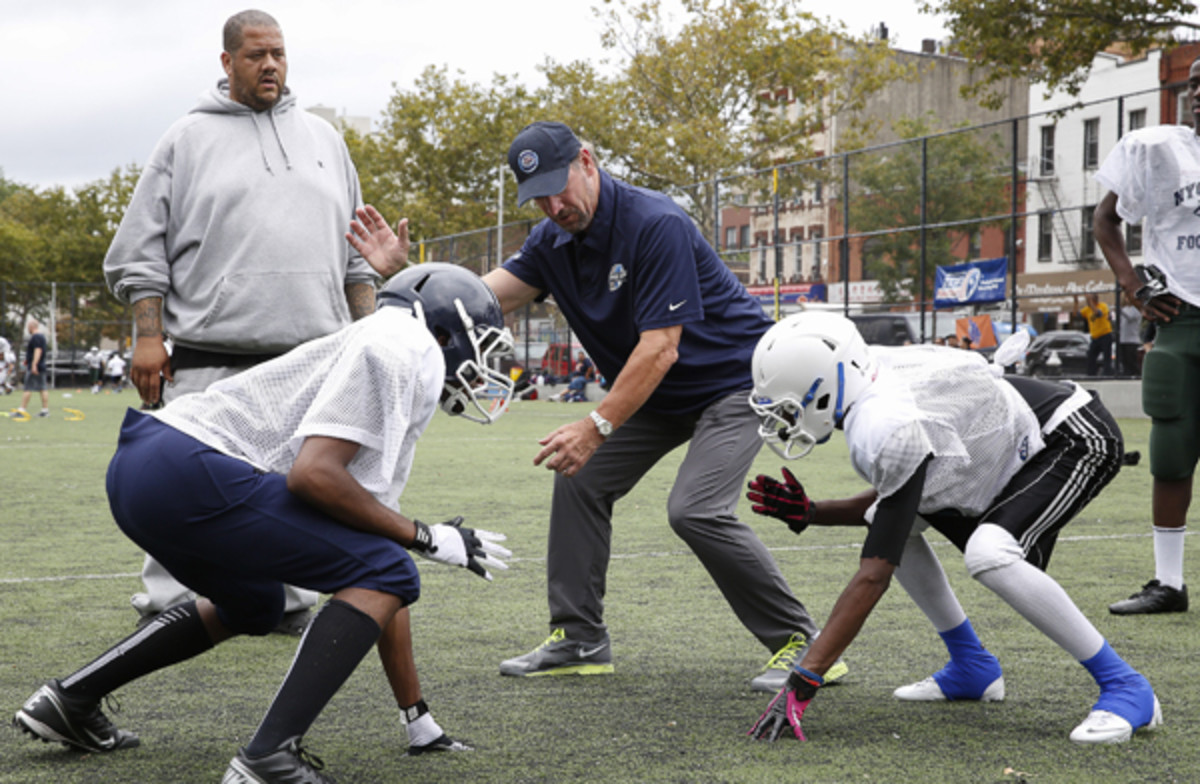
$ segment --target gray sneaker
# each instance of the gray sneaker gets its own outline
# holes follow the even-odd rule
[[[592,643],[568,640],[562,628],[558,628],[535,650],[527,654],[504,661],[500,664],[500,674],[508,676],[580,675],[612,674],[613,670],[610,641],[607,635],[601,641]]]
[[[232,759],[222,779],[222,784],[334,784],[334,780],[320,772],[325,766],[320,759],[300,746],[300,738],[294,736],[275,751],[263,757],[249,759],[243,749]]]
[[[774,654],[764,667],[762,672],[750,681],[751,691],[777,693],[785,684],[794,664],[801,660],[809,644],[808,637],[801,632],[795,632],[787,643]],[[848,673],[848,666],[840,657],[824,675],[825,684],[829,684],[838,681]]]

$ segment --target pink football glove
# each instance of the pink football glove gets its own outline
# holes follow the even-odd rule
[[[785,727],[789,726],[798,740],[805,741],[806,737],[802,729],[801,720],[806,709],[819,688],[824,682],[822,677],[801,668],[795,668],[791,673],[786,684],[775,696],[747,734],[756,739],[772,742],[778,739]]]

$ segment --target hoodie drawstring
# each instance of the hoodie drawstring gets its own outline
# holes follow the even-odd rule
[[[288,171],[292,168],[289,156],[274,119],[274,111],[270,110],[264,113],[260,112],[251,112],[250,116],[255,126],[260,149],[260,154],[265,168],[268,173],[274,174],[267,155],[263,138],[263,131],[259,118],[262,114],[266,114],[270,122],[272,133],[283,157]]]

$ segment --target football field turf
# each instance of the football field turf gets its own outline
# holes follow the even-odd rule
[[[978,633],[1006,669],[1007,699],[991,704],[901,704],[891,697],[892,688],[930,675],[945,662],[943,643],[895,583],[844,657],[851,668],[843,683],[821,691],[804,718],[809,742],[753,743],[744,734],[770,697],[749,691],[748,682],[770,656],[734,618],[710,579],[665,521],[665,500],[682,452],[672,453],[617,505],[606,607],[616,674],[607,677],[514,679],[498,676],[499,661],[532,649],[547,635],[544,587],[545,537],[552,474],[532,465],[537,439],[561,424],[585,415],[590,405],[517,402],[511,413],[489,428],[438,414],[420,445],[401,510],[430,524],[462,513],[469,525],[504,532],[515,557],[491,584],[463,570],[422,561],[423,598],[412,608],[416,653],[426,701],[448,733],[477,747],[474,753],[404,758],[405,735],[377,658],[366,659],[309,732],[306,743],[339,782],[987,782],[1199,782],[1200,756],[1195,744],[1200,699],[1190,659],[1200,647],[1200,608],[1185,614],[1117,618],[1105,609],[1153,576],[1146,421],[1122,420],[1128,449],[1142,450],[1142,464],[1128,468],[1063,532],[1049,570],[1120,653],[1151,680],[1162,702],[1165,725],[1112,747],[1080,747],[1066,740],[1097,696],[1083,668],[967,575],[957,552],[936,532],[929,536]],[[51,418],[20,422],[0,418],[0,707],[7,720],[45,679],[71,673],[134,628],[129,596],[140,588],[141,554],[112,523],[104,492],[104,473],[125,408],[136,396],[55,390]],[[231,640],[214,651],[121,688],[116,724],[141,735],[141,747],[105,755],[85,755],[32,740],[11,727],[0,728],[0,784],[218,782],[230,758],[249,738],[290,663],[297,639],[274,636]],[[857,566],[861,530],[811,529],[798,538],[775,520],[754,517],[744,499],[740,511],[773,551],[793,589],[821,623]],[[843,440],[837,436],[813,455],[789,465],[816,499],[864,489],[849,467]],[[753,470],[777,474],[781,460],[764,448]],[[16,395],[0,398],[4,411],[16,407]],[[1189,572],[1200,555],[1189,539]]]

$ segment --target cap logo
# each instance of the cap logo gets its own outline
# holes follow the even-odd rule
[[[520,152],[517,158],[517,163],[520,170],[526,174],[530,174],[538,168],[539,162],[539,156],[535,151],[527,149]]]

